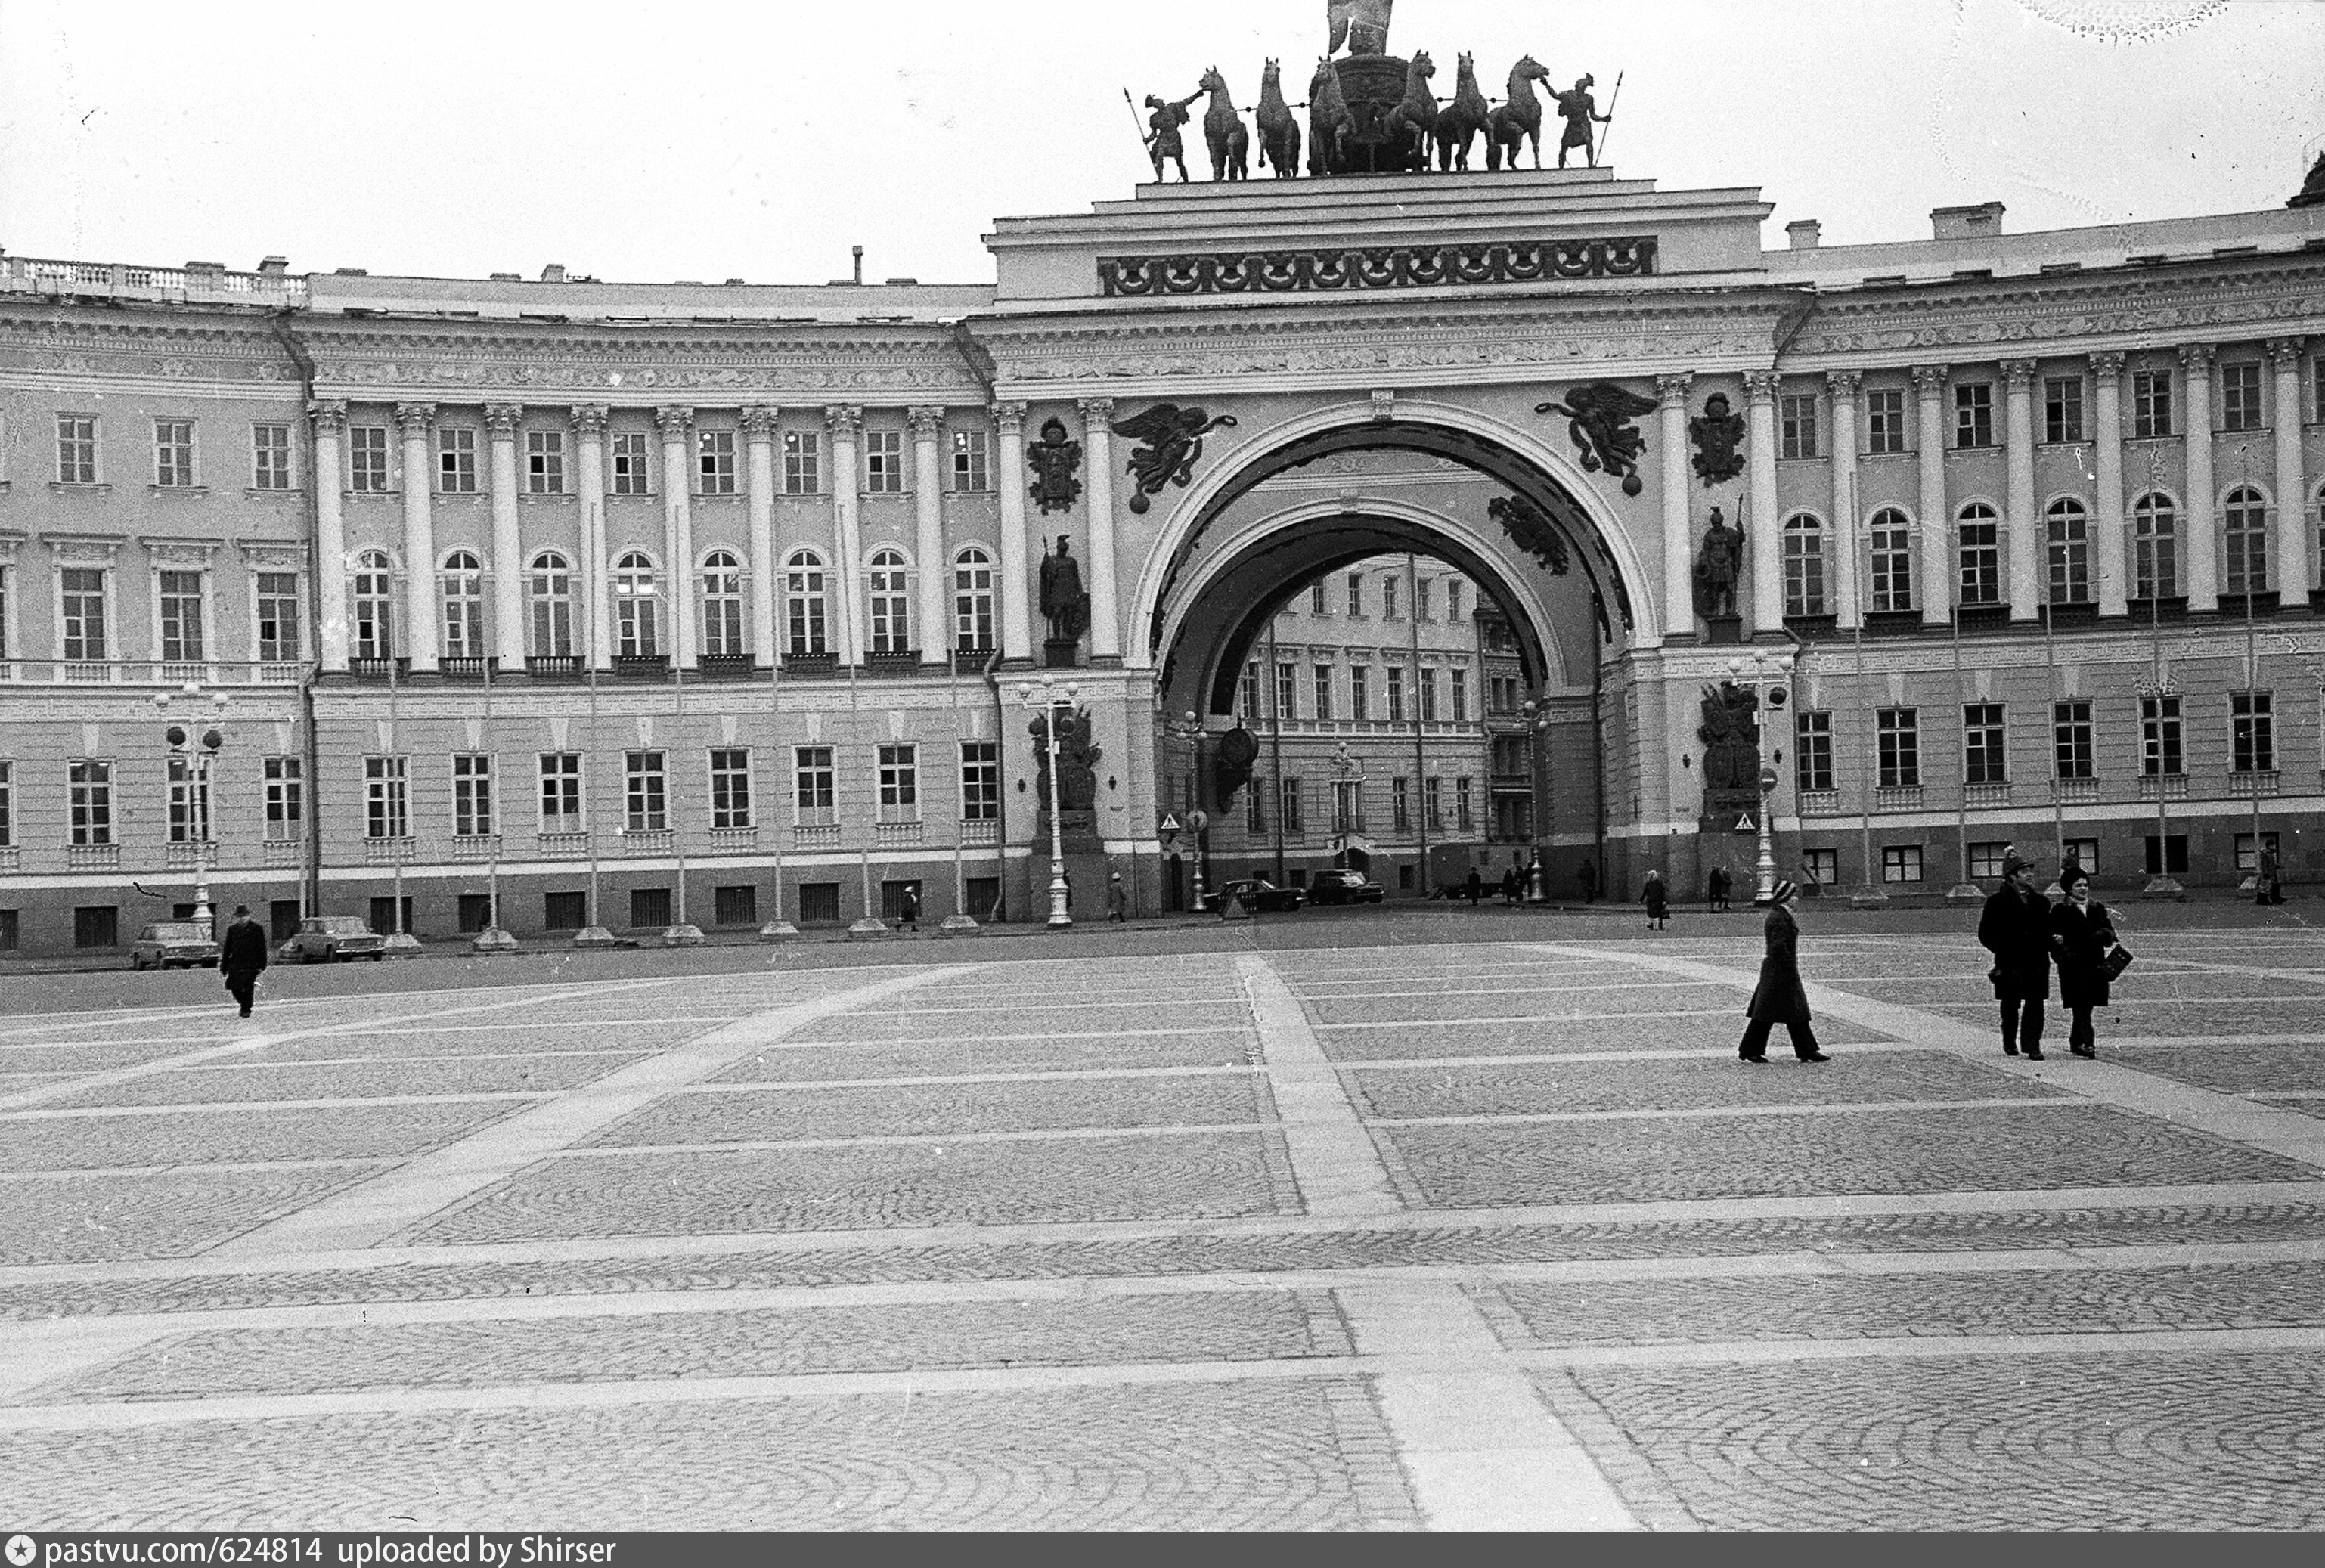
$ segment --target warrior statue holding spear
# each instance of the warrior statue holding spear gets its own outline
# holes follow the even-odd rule
[[[1165,162],[1176,162],[1182,184],[1190,181],[1179,128],[1190,120],[1190,106],[1206,94],[1201,90],[1174,103],[1149,94],[1144,102],[1153,111],[1146,123],[1150,128],[1143,136],[1157,182],[1163,181]],[[1125,103],[1131,97],[1125,88]],[[1135,118],[1137,106],[1132,105]]]
[[[1595,169],[1598,165],[1598,156],[1590,127],[1592,123],[1611,124],[1612,113],[1599,115],[1589,88],[1595,84],[1595,78],[1588,73],[1578,80],[1571,90],[1553,95],[1561,116],[1567,121],[1559,151],[1558,168],[1565,168],[1570,149],[1579,146],[1585,150],[1587,163]]]

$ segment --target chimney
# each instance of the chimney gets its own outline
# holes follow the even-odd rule
[[[287,275],[287,258],[280,255],[269,255],[262,259],[257,268],[258,275],[266,278],[282,278]]]
[[[859,244],[851,247],[854,264],[853,272],[853,283],[860,286],[864,281],[864,262],[865,247]]]
[[[1796,251],[1817,249],[1820,240],[1820,221],[1814,219],[1801,219],[1789,222],[1786,228],[1790,249]]]
[[[496,283],[518,283],[523,281],[520,274],[512,272],[495,272],[489,274],[489,281]]]
[[[568,281],[567,268],[563,264],[552,263],[547,264],[542,270],[540,281],[546,283],[562,283]]]
[[[1936,209],[1931,214],[1934,239],[1941,241],[1991,238],[2002,235],[2005,205],[1997,200],[1975,205]]]

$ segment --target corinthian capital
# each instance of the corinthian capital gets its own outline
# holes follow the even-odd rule
[[[1116,400],[1100,397],[1079,400],[1078,406],[1086,431],[1096,432],[1105,431],[1111,423]]]
[[[997,401],[991,405],[991,412],[998,432],[1005,437],[1022,435],[1027,416],[1028,404],[1021,401]]]
[[[1781,381],[1780,374],[1773,370],[1752,370],[1744,372],[1743,378],[1749,403],[1754,405],[1765,405],[1772,403],[1776,395]]]
[[[404,439],[426,436],[436,416],[436,404],[423,403],[400,403],[394,405],[394,416]]]
[[[945,410],[940,406],[912,405],[907,408],[907,425],[916,441],[934,441],[940,436]]]
[[[2032,359],[2014,359],[2001,362],[2000,368],[2005,379],[2007,390],[2013,393],[2025,392],[2029,389],[2037,368],[2036,362]]]
[[[1942,397],[1950,376],[1950,366],[1916,366],[1910,369],[1910,376],[1919,396],[1925,398]]]
[[[1831,396],[1837,401],[1854,401],[1860,392],[1863,378],[1861,371],[1837,370],[1827,373],[1828,387]]]
[[[1692,373],[1681,373],[1656,376],[1655,385],[1660,403],[1666,408],[1676,406],[1684,409],[1694,377]]]
[[[2098,377],[2120,377],[2126,364],[2126,355],[2119,351],[2107,352],[2095,352],[2088,357],[2093,373]]]
[[[496,441],[514,441],[523,416],[523,405],[511,404],[489,404],[484,406],[484,416],[490,437]]]
[[[2178,357],[2190,375],[2208,375],[2218,351],[2212,345],[2186,345],[2178,349]]]
[[[572,405],[570,413],[570,420],[578,435],[586,440],[601,439],[607,428],[610,413],[608,406],[601,404]]]
[[[312,400],[308,404],[307,413],[318,434],[338,435],[345,428],[348,404],[343,400]]]
[[[863,423],[863,408],[859,405],[828,405],[825,411],[826,426],[835,441],[855,441],[860,434]]]
[[[2304,345],[2304,339],[2299,336],[2269,339],[2265,347],[2272,362],[2280,372],[2296,368],[2299,357]]]
[[[658,429],[665,442],[685,442],[690,435],[694,410],[689,405],[663,405],[656,408],[653,416]]]
[[[745,407],[741,412],[741,426],[748,442],[772,441],[775,434],[777,410],[772,406],[761,404]]]

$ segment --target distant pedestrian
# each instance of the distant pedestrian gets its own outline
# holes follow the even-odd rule
[[[1712,912],[1723,912],[1730,909],[1729,899],[1732,881],[1724,868],[1714,867],[1707,878],[1708,902]]]
[[[1667,929],[1669,905],[1668,891],[1658,870],[1649,870],[1641,900],[1645,906],[1649,928],[1656,930]]]
[[[1586,905],[1594,904],[1598,889],[1598,882],[1596,869],[1592,862],[1587,858],[1581,863],[1577,873],[1578,885]]]
[[[1520,887],[1520,874],[1514,862],[1504,874],[1501,882],[1501,894],[1505,904],[1514,905],[1519,902]]]
[[[1126,923],[1128,902],[1127,889],[1119,871],[1109,873],[1108,893],[1109,902],[1109,920],[1113,923]]]
[[[2256,904],[2263,905],[2281,905],[2283,901],[2281,885],[2281,862],[2274,849],[2264,846],[2258,855],[2256,875]]]
[[[2062,871],[2060,883],[2066,895],[2064,901],[2048,912],[2056,947],[2061,1003],[2070,1013],[2070,1048],[2073,1054],[2095,1059],[2095,1032],[2091,1016],[2093,1008],[2108,1007],[2110,980],[2103,960],[2118,942],[2107,907],[2090,897],[2090,876],[2077,863],[2070,862]]]
[[[921,910],[916,884],[907,884],[903,890],[899,907],[900,923],[903,929],[917,932]]]
[[[2052,950],[2052,912],[2047,898],[2036,889],[2034,868],[2013,853],[2003,863],[2004,884],[1984,905],[1978,928],[1978,941],[1996,959],[1988,976],[1999,1004],[2004,1053],[2041,1061],[2045,1003],[2049,996]]]
[[[256,980],[269,964],[267,934],[251,919],[247,906],[237,906],[221,943],[219,965],[226,987],[237,1004],[241,1018],[251,1017]]]
[[[1474,865],[1468,872],[1463,886],[1468,900],[1474,908],[1479,903],[1483,888],[1483,879]]]
[[[1784,1024],[1799,1061],[1823,1063],[1830,1059],[1820,1049],[1813,1033],[1811,1011],[1798,968],[1798,925],[1789,907],[1799,893],[1798,884],[1780,878],[1770,894],[1768,913],[1764,928],[1765,951],[1758,984],[1748,1006],[1749,1024],[1739,1044],[1739,1056],[1744,1062],[1765,1065],[1767,1043],[1776,1023]]]

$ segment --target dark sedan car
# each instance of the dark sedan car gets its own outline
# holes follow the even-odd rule
[[[1308,891],[1308,901],[1315,905],[1365,904],[1380,904],[1385,896],[1382,886],[1366,879],[1362,873],[1348,869],[1329,869],[1317,874],[1311,878]]]
[[[1228,895],[1237,896],[1246,909],[1266,913],[1287,913],[1300,910],[1305,897],[1301,889],[1277,886],[1263,878],[1245,878],[1228,882],[1207,896],[1204,906],[1214,911],[1222,908]]]

